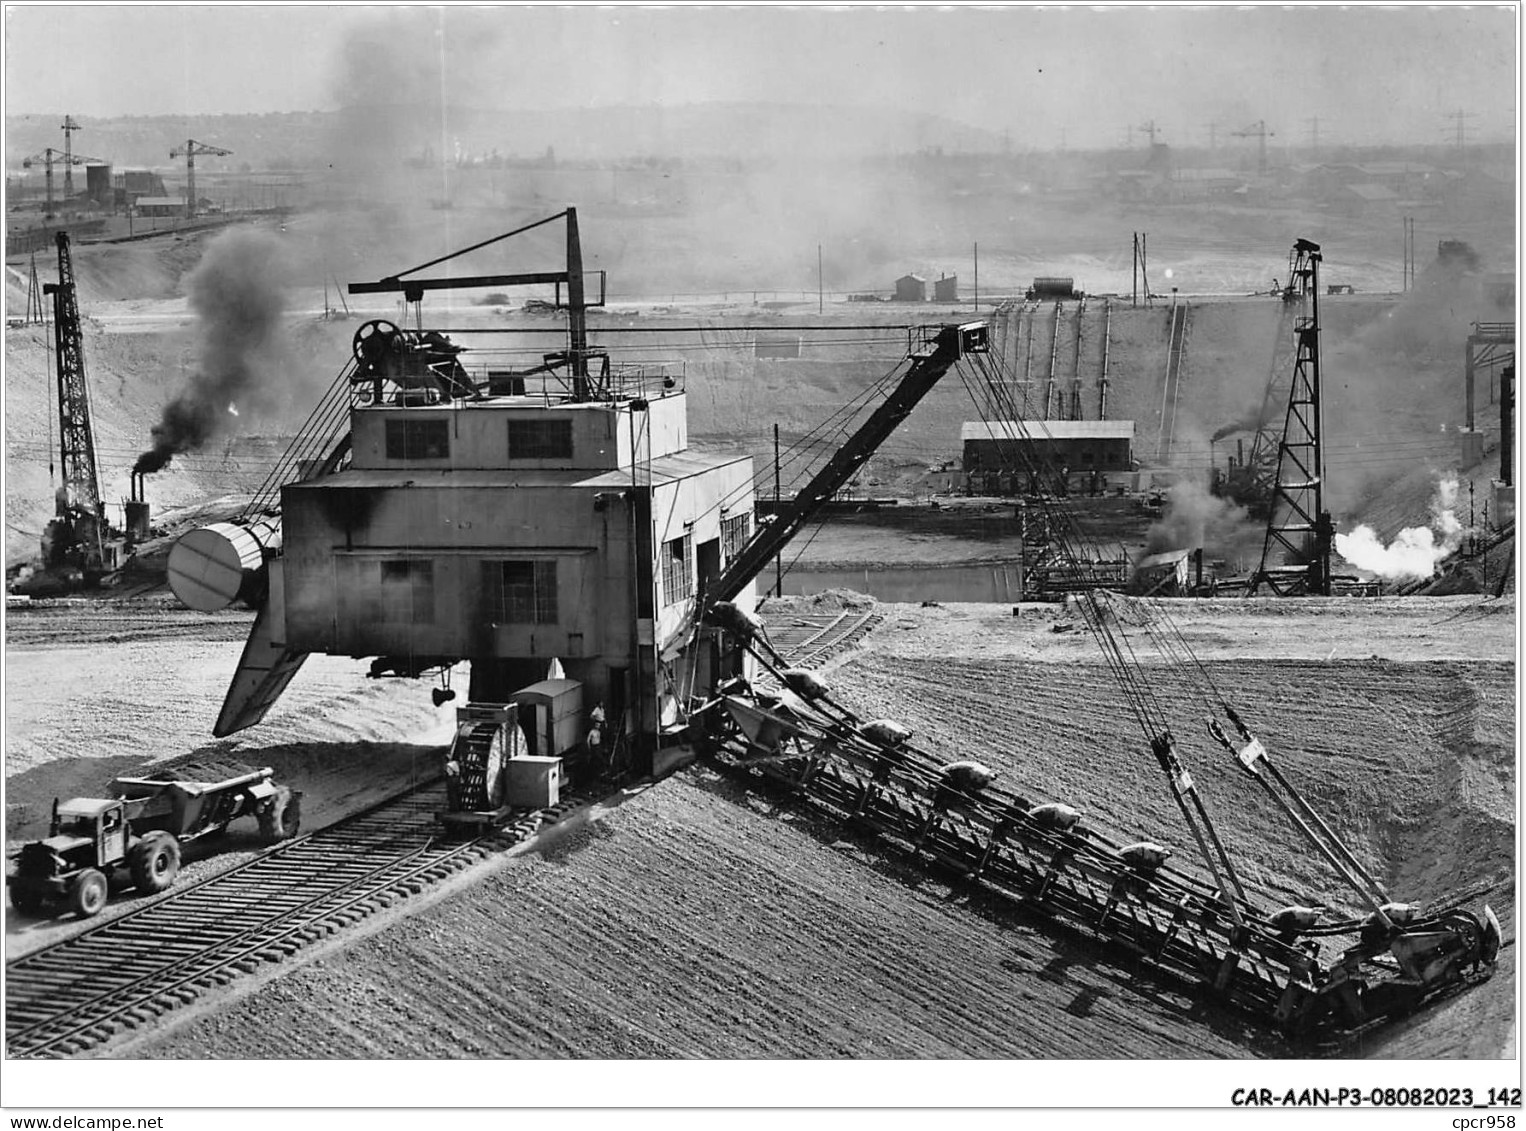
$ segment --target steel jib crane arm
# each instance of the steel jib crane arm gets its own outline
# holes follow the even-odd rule
[[[906,418],[925,395],[963,354],[985,352],[988,348],[987,324],[983,322],[943,325],[925,346],[911,353],[912,364],[894,390],[797,495],[771,522],[763,526],[706,592],[706,607],[735,598],[750,580],[757,576],[788,542],[846,483]]]

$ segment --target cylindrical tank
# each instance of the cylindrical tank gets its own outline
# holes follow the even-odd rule
[[[110,207],[113,199],[112,184],[112,166],[103,164],[90,164],[85,167],[87,192],[88,199],[103,207]]]
[[[192,530],[176,541],[168,556],[167,573],[170,587],[177,598],[188,607],[200,611],[216,611],[227,607],[239,599],[250,600],[256,597],[263,582],[265,553],[279,550],[281,542],[279,518],[266,518],[248,522],[212,524]]]

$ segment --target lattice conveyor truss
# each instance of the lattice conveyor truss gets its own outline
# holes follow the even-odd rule
[[[1150,842],[1124,844],[1089,826],[1070,806],[997,788],[978,762],[944,762],[913,745],[907,732],[888,720],[864,721],[834,701],[814,673],[786,667],[757,629],[756,618],[724,606],[718,611],[782,690],[773,696],[737,679],[694,714],[706,753],[728,768],[762,774],[833,815],[862,825],[1028,911],[1045,915],[1130,954],[1158,971],[1294,1035],[1318,1041],[1365,1030],[1490,976],[1500,944],[1499,924],[1487,906],[1481,919],[1457,905],[1420,912],[1408,905],[1386,902],[1365,917],[1325,923],[1304,906],[1268,910],[1248,900],[1232,908],[1216,885],[1165,863],[1170,851]],[[1260,744],[1246,752],[1225,741],[1244,766],[1259,761]]]

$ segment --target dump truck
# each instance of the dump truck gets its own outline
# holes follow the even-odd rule
[[[21,912],[34,913],[61,901],[80,919],[100,913],[108,898],[112,873],[125,864],[136,888],[145,895],[161,892],[172,886],[180,870],[182,844],[222,834],[231,822],[249,814],[256,818],[262,838],[271,843],[296,835],[300,822],[300,793],[274,783],[272,768],[242,771],[215,781],[190,780],[180,771],[164,771],[149,777],[119,777],[111,783],[112,798],[55,799],[48,837],[22,846],[7,884],[12,904]],[[228,775],[229,766],[216,771]]]

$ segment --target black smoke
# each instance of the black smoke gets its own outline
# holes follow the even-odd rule
[[[276,406],[282,388],[278,329],[286,304],[285,288],[289,275],[284,246],[273,234],[242,228],[225,232],[210,242],[199,264],[186,278],[189,305],[196,316],[195,368],[187,386],[165,407],[160,422],[151,429],[152,447],[137,457],[134,473],[154,473],[168,464],[175,455],[193,451],[230,430],[240,415]]]

